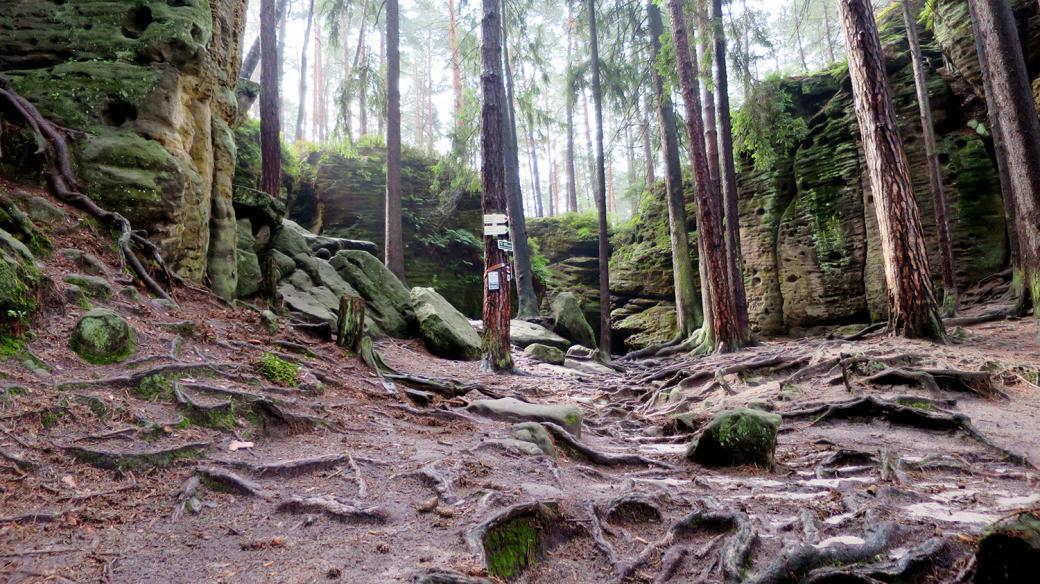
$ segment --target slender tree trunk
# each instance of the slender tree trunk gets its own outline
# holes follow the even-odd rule
[[[242,79],[252,79],[256,69],[260,62],[261,52],[261,35],[258,35],[251,46],[244,60],[239,74]],[[278,23],[282,22],[288,4],[288,0],[280,0],[278,5],[276,18]]]
[[[801,31],[800,15],[795,14],[794,21],[794,29],[797,47],[802,69],[802,72],[808,72],[809,68],[808,67]]]
[[[717,193],[721,192],[720,180],[721,174],[718,134],[716,123],[715,93],[712,89],[713,82],[711,67],[706,70],[701,70],[702,96],[704,136],[704,142],[708,165],[709,176]],[[701,59],[708,63],[712,60],[713,47],[709,30],[709,22],[708,7],[702,3],[696,10],[696,35],[700,50]]]
[[[527,236],[523,199],[520,183],[517,127],[513,80],[508,41],[508,23],[504,0],[496,0],[501,2],[502,28],[502,53],[504,57],[503,66],[505,74],[506,97],[503,135],[506,139],[505,158],[506,177],[509,211],[509,223],[512,242],[518,304],[518,318],[536,318],[539,313],[538,300],[534,290],[531,263],[531,253]]]
[[[456,9],[456,0],[448,0],[449,16],[449,40],[451,53],[452,73],[452,81],[454,96],[454,127],[457,132],[462,128],[463,93],[461,75],[461,54],[458,41],[458,17]]]
[[[384,29],[380,29],[379,34],[380,44],[380,48],[379,52],[380,56],[380,68],[385,80],[386,70],[387,55],[386,50],[386,37]],[[377,130],[379,135],[384,135],[384,130],[386,122],[386,116],[387,114],[385,104],[381,104],[378,110],[377,123]]]
[[[284,73],[285,67],[285,42],[287,26],[287,22],[291,14],[292,5],[287,5],[286,11],[284,17],[278,22],[277,45],[277,68],[278,90],[279,108],[278,112],[279,120],[279,129],[282,134],[288,135],[292,129],[288,125],[287,116],[284,108],[282,105],[282,81],[285,77]]]
[[[540,177],[537,153],[532,128],[533,120],[528,120],[527,135],[532,169],[533,183],[535,198],[535,212],[537,217],[544,217],[544,212],[543,199],[540,182]]]
[[[825,32],[829,58],[829,63],[833,63],[837,62],[834,39],[834,34],[832,26],[831,16],[829,12],[830,0],[824,0],[822,4]]]
[[[656,181],[656,172],[651,137],[649,114],[644,110],[641,126],[641,135],[643,146],[646,174],[647,188],[650,188]]]
[[[651,77],[661,137],[665,173],[666,195],[677,322],[677,332],[681,339],[691,336],[701,320],[698,307],[687,229],[687,219],[676,121],[671,96],[665,92],[663,80],[656,66],[651,66]],[[647,0],[647,7],[652,63],[657,63],[661,49],[660,39],[663,34],[663,25],[660,11],[654,0]]]
[[[279,72],[277,46],[275,0],[261,0],[261,91],[260,95],[261,141],[261,180],[260,189],[274,198],[280,198],[281,175],[280,117]]]
[[[481,80],[482,92],[481,125],[482,185],[483,189],[482,208],[484,214],[504,214],[507,208],[506,163],[506,106],[502,81],[503,61],[500,37],[502,26],[500,11],[500,0],[483,0],[482,45],[481,49],[483,72]],[[499,248],[497,237],[485,235],[484,240],[485,270],[484,274],[483,331],[484,366],[494,371],[511,370],[513,366],[510,343],[510,290],[507,277],[509,260],[506,253]]]
[[[947,214],[947,205],[939,159],[925,71],[919,42],[916,18],[919,12],[915,0],[903,0],[903,10],[913,65],[914,76],[928,167],[930,190],[934,204],[934,210],[939,240],[942,269],[943,294],[942,311],[945,316],[951,316],[957,312],[957,288],[955,276],[954,257]]]
[[[433,102],[433,88],[432,73],[427,75],[426,99],[427,119],[427,140],[426,145],[427,153],[433,155],[433,146],[436,132],[435,113]],[[432,35],[428,33],[427,50],[427,71],[432,71],[432,56],[433,52],[432,39]]]
[[[368,81],[369,75],[367,50],[362,56],[362,71],[360,81],[360,87],[358,88],[360,125],[359,132],[360,136],[366,136],[368,133],[368,102],[367,98],[368,88]]]
[[[592,132],[589,111],[589,106],[587,96],[584,90],[582,90],[582,95],[584,122],[586,139],[586,159],[588,170],[588,182],[591,193],[590,196],[594,204],[595,194],[595,185],[597,174],[594,161],[594,152],[592,138]]]
[[[313,115],[314,134],[313,135],[316,142],[323,142],[325,138],[325,119],[324,98],[326,91],[323,74],[324,45],[321,32],[320,19],[315,22],[315,52],[314,75]]]
[[[698,207],[698,229],[704,249],[699,261],[704,262],[714,322],[713,336],[705,334],[703,348],[731,351],[740,348],[745,340],[739,325],[731,291],[728,284],[729,272],[726,256],[722,220],[722,207],[720,197],[709,177],[709,166],[705,149],[702,110],[700,100],[697,61],[689,46],[681,0],[669,0],[680,81],[686,109],[686,120],[690,143],[691,160],[695,177]]]
[[[596,202],[598,213],[599,236],[598,241],[600,317],[600,350],[602,355],[609,358],[611,354],[609,267],[609,239],[607,213],[602,96],[597,25],[596,18],[596,0],[588,0],[587,7],[589,26],[592,79],[592,88],[596,122]]]
[[[1008,4],[995,0],[970,0],[968,4],[976,36],[976,45],[980,58],[988,108],[999,158],[1004,157],[1003,193],[1009,213],[1009,238],[1016,240],[1017,263],[1013,263],[1014,280],[1013,287],[1021,310],[1025,309],[1027,296],[1031,296],[1035,316],[1040,320],[1040,127],[1014,16]]]
[[[715,85],[718,102],[717,115],[719,131],[719,145],[721,160],[720,182],[724,206],[726,233],[726,245],[728,264],[730,271],[730,286],[733,296],[738,324],[745,341],[750,341],[750,333],[740,240],[738,191],[734,157],[731,111],[729,99],[729,84],[726,55],[726,43],[722,11],[722,0],[712,0],[712,27]]]
[[[401,128],[399,83],[400,71],[399,32],[399,11],[398,0],[386,0],[387,77],[386,81],[387,119],[387,159],[385,229],[385,264],[403,283],[405,279],[402,225],[401,190]]]
[[[909,168],[897,127],[885,67],[885,62],[870,0],[840,0],[840,9],[845,38],[856,111],[867,168],[871,183],[881,240],[889,307],[889,333],[894,335],[945,340],[945,333],[932,287],[919,211],[913,196]]]
[[[310,0],[307,15],[305,33],[301,53],[298,110],[295,132],[295,140],[298,142],[304,140],[304,127],[307,79],[307,56],[309,41],[311,34],[314,6],[314,0]]]
[[[567,212],[578,212],[577,189],[575,171],[574,114],[575,97],[574,88],[571,83],[572,79],[571,68],[573,61],[573,36],[574,22],[571,4],[568,3],[567,54],[567,68],[568,74],[565,83],[566,98],[565,103],[565,113],[567,128],[566,155],[567,179]]]

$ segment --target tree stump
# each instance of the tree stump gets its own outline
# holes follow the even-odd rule
[[[337,324],[337,344],[355,353],[359,352],[362,337],[364,333],[365,311],[365,300],[359,296],[348,295],[344,294],[340,297],[339,312]]]

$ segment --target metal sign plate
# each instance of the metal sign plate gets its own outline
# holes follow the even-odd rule
[[[485,237],[506,235],[510,232],[508,226],[504,225],[484,225],[484,233]]]
[[[485,214],[483,217],[483,221],[484,225],[503,225],[507,223],[507,216],[504,214]]]
[[[511,241],[507,239],[499,239],[497,242],[498,249],[507,252],[513,252],[513,245]]]

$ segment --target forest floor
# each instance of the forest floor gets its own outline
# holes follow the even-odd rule
[[[975,542],[987,525],[1016,511],[1040,507],[1040,401],[1037,323],[1030,318],[969,326],[948,346],[871,336],[854,342],[821,337],[769,340],[738,354],[622,362],[623,372],[594,376],[528,360],[517,351],[518,375],[489,375],[476,363],[449,362],[427,354],[420,341],[380,340],[375,346],[388,365],[403,373],[470,384],[465,394],[416,404],[397,382],[395,394],[360,360],[289,326],[270,336],[251,308],[228,308],[200,291],[178,290],[176,310],[118,295],[105,305],[125,316],[140,333],[140,346],[130,362],[109,366],[86,366],[67,347],[81,308],[52,304],[34,325],[27,367],[16,359],[0,362],[0,580],[7,582],[481,582],[486,576],[482,535],[516,517],[535,527],[535,544],[516,582],[821,582],[846,572],[877,581],[948,582],[969,570]],[[684,460],[689,434],[720,410],[751,403],[783,415],[775,468],[707,468]],[[556,436],[560,456],[522,456],[509,447],[513,422],[486,418],[464,408],[484,392],[543,404],[578,404],[585,419],[580,439]],[[258,376],[252,364],[267,352],[301,363],[304,382],[298,388],[277,386]],[[89,250],[108,262],[113,283],[120,280],[113,251],[85,228],[56,237],[55,246]],[[56,283],[76,267],[56,252],[43,266]],[[946,370],[985,372],[984,379],[947,377]],[[673,421],[672,411],[691,411],[684,424]]]

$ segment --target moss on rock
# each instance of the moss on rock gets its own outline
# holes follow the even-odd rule
[[[741,408],[719,413],[691,443],[687,451],[686,457],[691,460],[708,466],[736,466],[748,464],[769,468],[773,467],[776,437],[783,419],[779,415],[755,409]]]
[[[111,310],[98,308],[90,311],[81,318],[73,331],[70,341],[71,348],[86,361],[98,365],[122,362],[135,352],[138,336],[128,322]]]

